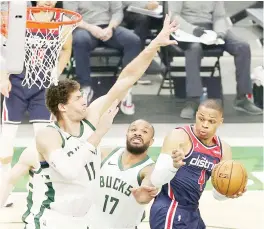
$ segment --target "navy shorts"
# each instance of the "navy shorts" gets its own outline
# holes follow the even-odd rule
[[[5,123],[17,124],[21,123],[26,111],[28,111],[29,115],[29,120],[31,123],[38,122],[50,122],[51,118],[51,115],[45,104],[45,88],[40,89],[34,84],[30,89],[26,86],[23,87],[21,84],[23,79],[21,75],[10,75],[10,79],[12,86],[12,88],[9,94],[9,98],[4,98],[3,105],[2,121]]]
[[[153,229],[205,229],[206,227],[200,215],[199,209],[194,207],[183,206],[179,205],[177,201],[171,199],[167,196],[160,194],[155,199],[150,211],[150,228]]]

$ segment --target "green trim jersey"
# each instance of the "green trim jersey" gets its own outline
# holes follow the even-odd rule
[[[39,228],[40,220],[43,214],[50,209],[50,210],[66,216],[81,217],[85,216],[89,209],[92,202],[96,184],[95,180],[99,170],[100,170],[101,159],[100,150],[96,150],[93,154],[91,151],[91,159],[83,168],[80,172],[77,179],[72,180],[68,180],[63,177],[51,166],[46,162],[41,162],[40,168],[36,170],[30,170],[29,173],[30,177],[28,186],[27,209],[22,218],[25,223],[35,224],[35,228]],[[81,142],[87,141],[89,137],[95,130],[91,123],[86,120],[81,120],[81,126],[80,135],[77,137],[72,136],[61,129],[55,122],[47,126],[57,129],[60,134],[63,141],[62,146],[65,150],[65,153],[72,151],[81,144]]]
[[[143,216],[145,208],[145,205],[138,204],[133,195],[131,189],[138,187],[141,185],[140,171],[144,168],[154,163],[147,155],[146,158],[129,168],[124,169],[122,165],[122,156],[125,148],[118,148],[109,154],[107,158],[102,161],[99,179],[99,189],[97,192],[96,198],[94,203],[90,209],[88,215],[90,222],[89,228],[93,229],[114,228],[135,228],[135,226],[139,225]]]

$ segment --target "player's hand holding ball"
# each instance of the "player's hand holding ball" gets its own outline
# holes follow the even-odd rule
[[[232,160],[227,160],[219,163],[215,166],[212,172],[212,176],[211,179],[213,187],[221,194],[229,198],[237,198],[241,196],[246,192],[246,188],[248,177],[247,172],[243,165],[240,162]]]
[[[183,160],[184,160],[185,156],[184,150],[183,149],[182,144],[179,144],[177,148],[172,151],[173,166],[178,169],[182,166],[186,164]]]

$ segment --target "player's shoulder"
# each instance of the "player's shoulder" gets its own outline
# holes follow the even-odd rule
[[[184,128],[179,127],[181,128],[176,128],[172,130],[168,133],[168,136],[172,137],[174,140],[175,138],[179,139],[179,138],[187,140],[189,139],[189,137],[187,133],[184,129]]]
[[[228,143],[223,140],[221,140],[222,156],[222,160],[227,160],[232,159],[232,152],[231,147]]]
[[[100,148],[101,154],[102,162],[107,160],[108,159],[118,151],[124,147],[112,147],[108,146],[110,147],[105,146],[105,147]]]
[[[51,125],[49,125],[45,127],[38,131],[36,135],[36,139],[37,143],[41,143],[43,144],[44,142],[48,143],[50,141],[55,141],[59,139],[61,140],[61,136],[59,132],[56,128]]]

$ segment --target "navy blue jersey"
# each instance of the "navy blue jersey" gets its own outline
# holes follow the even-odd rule
[[[175,176],[170,183],[163,186],[160,194],[169,196],[171,199],[175,199],[180,205],[189,206],[197,206],[201,195],[204,189],[214,167],[218,163],[219,163],[222,157],[222,152],[221,143],[219,137],[214,136],[213,140],[215,144],[212,146],[207,146],[202,143],[195,135],[193,131],[193,126],[192,125],[179,128],[182,129],[188,134],[190,139],[192,143],[192,147],[189,153],[185,157],[184,162],[186,162],[185,166],[180,167]]]

